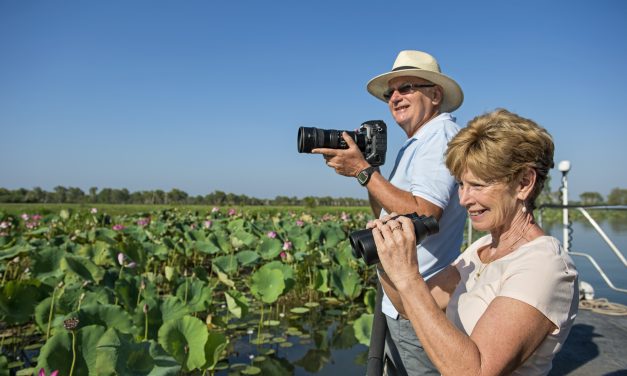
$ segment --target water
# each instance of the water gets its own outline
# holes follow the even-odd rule
[[[595,259],[615,286],[619,288],[627,289],[627,268],[619,259],[591,225],[587,222],[578,221],[572,224],[572,239],[570,251],[590,254]],[[627,305],[627,293],[615,291],[608,286],[586,257],[572,256],[580,275],[580,280],[587,282],[592,285],[595,291],[595,298],[606,298],[610,301]],[[625,257],[627,255],[627,222],[605,221],[598,224]],[[562,241],[562,224],[556,224],[551,226],[545,226],[545,231]]]

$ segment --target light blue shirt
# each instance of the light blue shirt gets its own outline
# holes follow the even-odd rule
[[[422,126],[412,137],[407,140],[399,151],[389,182],[401,190],[408,191],[442,208],[443,212],[439,222],[439,234],[428,236],[417,248],[419,271],[426,280],[453,262],[460,254],[466,217],[466,210],[460,205],[456,181],[445,165],[445,154],[448,142],[461,130],[450,113],[442,113]],[[382,302],[382,312],[395,320],[399,315],[386,294]],[[386,210],[382,210],[381,216],[387,215]]]

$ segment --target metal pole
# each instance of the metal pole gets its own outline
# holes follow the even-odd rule
[[[571,167],[569,161],[565,160],[558,163],[558,168],[562,173],[562,203],[564,207],[563,210],[563,243],[564,249],[568,252],[570,251],[569,230],[569,212],[567,207],[568,205],[568,192],[567,175]]]
[[[564,248],[567,252],[570,251],[569,236],[569,231],[568,227],[569,223],[569,209],[565,206],[563,209],[563,242]],[[563,172],[562,179],[562,205],[568,206],[568,198],[567,175],[567,171]]]

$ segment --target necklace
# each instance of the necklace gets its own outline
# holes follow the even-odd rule
[[[496,251],[494,256],[489,259],[486,263],[481,265],[477,273],[475,275],[473,279],[478,280],[481,275],[490,264],[497,259],[497,257],[498,251]],[[506,252],[508,252],[508,253],[513,250],[515,245],[521,240],[522,240],[531,226],[528,226],[514,242],[508,247]]]

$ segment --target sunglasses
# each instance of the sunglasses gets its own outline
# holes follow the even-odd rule
[[[405,95],[411,93],[420,88],[433,87],[437,85],[433,84],[419,84],[405,83],[396,88],[389,88],[383,93],[383,97],[386,101],[390,101],[391,98],[395,91],[398,91],[400,95]]]

